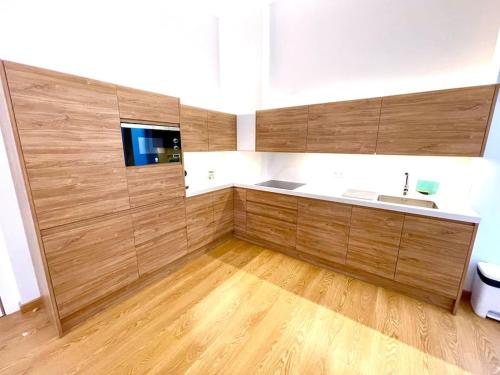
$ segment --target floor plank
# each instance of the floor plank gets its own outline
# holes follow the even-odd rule
[[[114,305],[75,328],[61,339],[55,338],[44,310],[21,314],[17,313],[0,319],[0,374],[7,374],[125,374],[440,374],[500,374],[500,326],[497,322],[481,319],[474,315],[469,305],[464,301],[456,317],[442,309],[388,290],[296,260],[279,253],[238,240],[231,240],[188,264],[176,272],[127,299]]]

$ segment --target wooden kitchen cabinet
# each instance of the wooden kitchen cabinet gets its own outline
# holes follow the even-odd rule
[[[301,252],[310,254],[328,261],[344,264],[346,256],[351,216],[352,207],[348,205],[314,199],[299,198],[298,203],[297,242],[296,248]]]
[[[247,208],[246,203],[246,189],[240,188],[234,188],[234,194],[233,192],[234,202],[234,231],[235,235],[244,236],[246,233],[246,212]]]
[[[131,207],[137,207],[149,204],[162,202],[171,199],[185,197],[184,171],[182,163],[166,163],[162,164],[156,164],[143,166],[129,167],[126,168],[128,189]]]
[[[256,151],[296,152],[306,152],[307,127],[308,119],[308,106],[301,106],[299,107],[294,107],[256,111]]]
[[[214,241],[215,237],[214,204],[211,192],[206,194],[190,197],[186,199],[186,216],[188,245],[188,251],[190,252],[195,250]]]
[[[147,206],[142,207],[132,213],[132,219],[133,223],[135,244],[139,274],[141,276],[161,268],[179,258],[187,254],[186,214],[184,198],[175,198],[157,205]]]
[[[380,154],[423,155],[476,156],[482,155],[484,145],[487,137],[488,127],[494,104],[496,85],[483,86],[392,96],[383,98],[376,152]]]
[[[376,145],[381,104],[381,98],[366,99],[310,105],[308,110],[307,143],[307,152],[326,152],[339,153],[374,154]]]
[[[403,214],[383,210],[360,207],[353,207],[352,211],[346,264],[356,269],[367,272],[390,279],[394,278],[399,249],[404,218]]]
[[[291,249],[295,248],[296,243],[297,219],[297,197],[252,190],[248,190],[246,194],[246,235],[262,241],[266,241],[278,246]]]
[[[138,272],[136,254],[134,247],[133,227],[130,213],[126,212],[87,220],[47,230],[43,236],[43,242],[51,279],[60,317],[62,319],[115,291],[129,284],[138,278]]]
[[[217,238],[226,234],[233,232],[234,226],[234,199],[233,188],[226,188],[228,189],[219,190],[212,193],[214,205],[214,214],[215,236]]]
[[[236,115],[208,110],[207,116],[209,141],[209,151],[236,151]]]
[[[180,120],[179,113],[179,98],[169,96],[145,91],[121,86],[116,86],[116,92],[118,99],[120,118],[123,120],[153,122],[175,124],[179,124]]]
[[[456,298],[460,287],[465,265],[467,264],[473,239],[474,224],[455,222],[439,219],[406,215],[403,230],[398,262],[395,277],[395,281],[434,292],[447,297]]]
[[[208,111],[204,109],[185,105],[181,105],[180,110],[180,120],[181,134],[182,148],[184,152],[199,151],[208,151],[209,149]]]
[[[40,229],[45,229],[111,213],[130,208],[129,203],[121,137],[115,85],[9,62],[4,62],[21,147],[37,218]]]

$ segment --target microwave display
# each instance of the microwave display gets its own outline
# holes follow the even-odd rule
[[[150,164],[180,162],[181,160],[181,144],[180,131],[178,127],[172,126],[146,125],[142,124],[121,123],[121,128],[125,162],[126,166],[137,166]]]

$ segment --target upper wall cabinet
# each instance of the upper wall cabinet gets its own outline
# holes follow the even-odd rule
[[[18,64],[5,62],[5,67],[24,160],[26,167],[39,226],[44,229],[130,208],[129,203],[120,129],[120,123],[115,86],[110,84]]]
[[[207,110],[185,105],[181,105],[180,112],[180,119],[181,133],[182,147],[183,151],[208,151],[209,136],[208,135]]]
[[[256,151],[298,152],[306,152],[306,147],[308,112],[308,106],[301,106],[299,107],[294,107],[257,111],[256,116]]]
[[[179,124],[179,98],[144,91],[130,88],[118,86],[116,89],[118,98],[120,119],[142,121]]]
[[[236,151],[236,115],[213,111],[208,111],[207,115],[209,139],[209,151]]]
[[[309,111],[307,137],[307,152],[356,153],[374,153],[376,146],[381,103],[380,97],[375,99],[357,100],[313,105],[309,106]]]
[[[468,156],[478,156],[482,154],[487,135],[489,119],[495,94],[495,85],[483,86],[386,97],[383,98],[376,152],[382,154],[433,155]]]

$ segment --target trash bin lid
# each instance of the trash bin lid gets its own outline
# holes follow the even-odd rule
[[[500,283],[500,266],[490,263],[482,262],[478,262],[477,266],[480,273],[480,275],[496,284]]]

